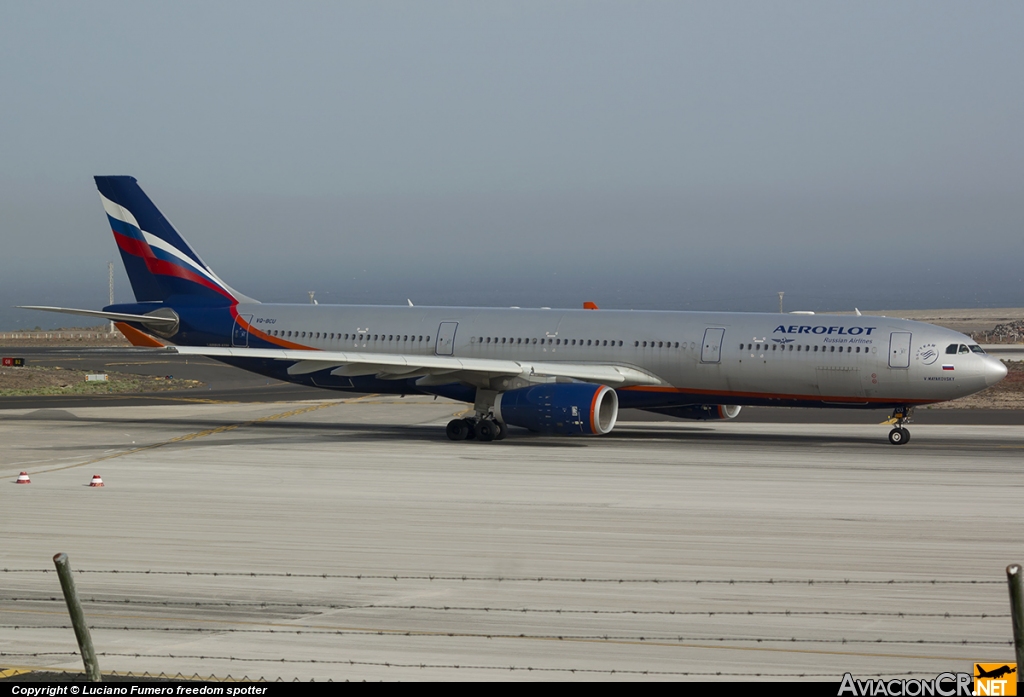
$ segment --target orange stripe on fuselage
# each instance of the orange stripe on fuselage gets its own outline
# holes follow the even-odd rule
[[[159,348],[163,348],[167,345],[160,342],[149,335],[132,327],[126,323],[116,321],[115,326],[133,346]]]
[[[320,351],[321,349],[291,342],[282,339],[278,337],[274,337],[254,327],[240,316],[237,311],[237,306],[231,306],[231,313],[239,324],[244,327],[246,331],[268,342],[283,348],[291,349]]]
[[[655,386],[630,386],[616,389],[619,391],[637,391],[682,394],[721,396],[729,396],[765,399],[797,400],[859,404],[875,402],[889,404],[896,402],[900,402],[908,404],[926,404],[935,403],[943,400],[923,399],[911,399],[868,397],[834,396],[769,393],[751,392],[743,392],[724,390],[710,390]]]

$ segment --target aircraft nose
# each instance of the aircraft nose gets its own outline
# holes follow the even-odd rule
[[[990,357],[986,360],[986,364],[984,372],[986,383],[989,386],[996,384],[1004,378],[1007,374],[1007,368],[1001,360]]]

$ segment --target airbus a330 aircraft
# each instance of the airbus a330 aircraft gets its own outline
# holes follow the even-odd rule
[[[905,444],[910,436],[904,425],[915,406],[958,398],[992,386],[1006,375],[1006,367],[962,334],[928,324],[876,316],[691,312],[356,306],[264,304],[243,295],[225,284],[182,238],[130,176],[98,176],[95,181],[137,301],[96,311],[47,307],[29,308],[113,319],[133,344],[157,347],[187,355],[202,355],[279,380],[346,392],[438,395],[473,404],[474,416],[449,422],[448,438],[489,441],[504,438],[509,425],[552,434],[607,434],[614,428],[620,408],[636,408],[686,419],[732,419],[744,405],[892,409],[890,443]]]

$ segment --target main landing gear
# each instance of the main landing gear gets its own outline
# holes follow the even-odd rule
[[[890,443],[894,445],[905,445],[910,439],[910,432],[902,424],[910,422],[913,410],[912,408],[895,408],[889,420],[883,423],[890,424],[895,424],[895,426],[890,432],[888,436]]]
[[[446,433],[449,439],[454,441],[467,440],[477,440],[486,442],[505,439],[507,432],[507,428],[505,424],[490,418],[468,418],[466,419],[456,419],[449,422],[446,428]]]

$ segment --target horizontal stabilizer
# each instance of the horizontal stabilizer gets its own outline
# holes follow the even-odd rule
[[[23,309],[70,314],[109,320],[117,322],[138,322],[150,325],[165,326],[169,327],[177,325],[179,321],[177,317],[163,317],[151,315],[142,315],[88,310],[45,306],[17,306],[18,309]]]

